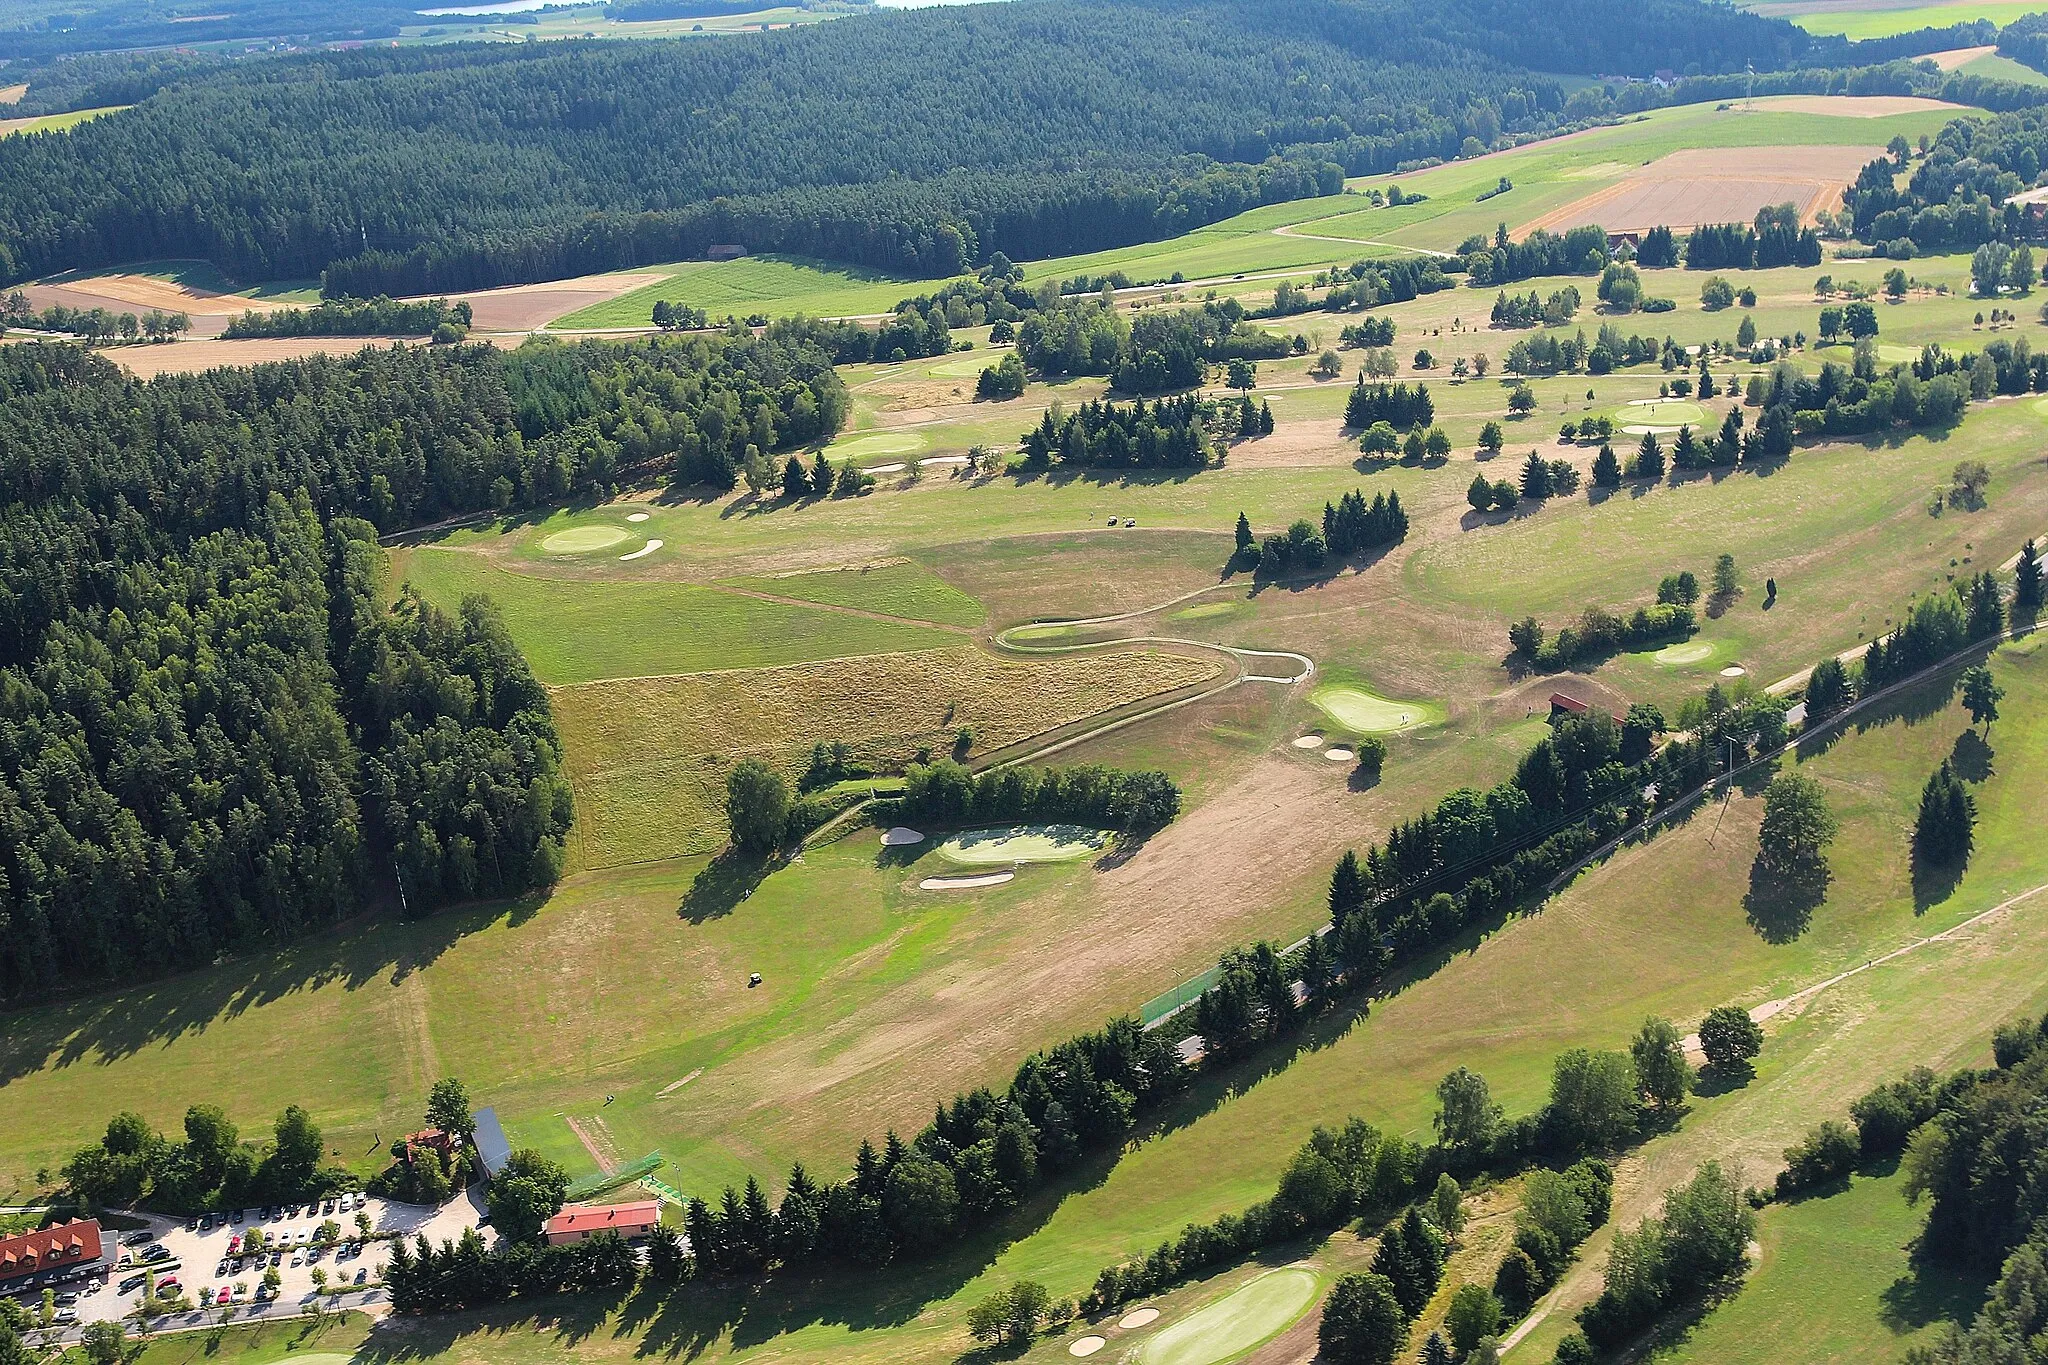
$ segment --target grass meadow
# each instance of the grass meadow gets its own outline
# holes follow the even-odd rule
[[[1840,34],[1853,39],[1884,37],[1928,27],[1941,27],[1983,18],[2003,27],[2030,11],[2028,0],[1938,0],[1925,4],[1843,6],[1826,0],[1761,0],[1745,7],[1766,17],[1787,19],[1817,34]]]

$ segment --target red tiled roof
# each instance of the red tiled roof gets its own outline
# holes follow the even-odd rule
[[[0,1239],[0,1280],[72,1264],[84,1265],[97,1260],[102,1256],[101,1230],[96,1220],[79,1220],[24,1234]]]
[[[1550,698],[1550,705],[1554,708],[1562,708],[1576,714],[1586,714],[1590,708],[1588,703],[1562,693],[1553,693]]]
[[[567,1205],[546,1224],[545,1232],[550,1235],[632,1227],[639,1228],[650,1227],[659,1221],[660,1211],[658,1200],[645,1200],[605,1206]]]

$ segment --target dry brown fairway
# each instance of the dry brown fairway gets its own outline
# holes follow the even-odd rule
[[[1810,221],[1818,210],[1836,205],[1841,191],[1863,165],[1882,154],[1882,148],[1857,146],[1790,146],[1727,151],[1719,149],[1687,149],[1660,158],[1619,181],[1523,225],[1518,236],[1542,228],[1555,232],[1595,223],[1612,232],[1645,230],[1662,224],[1681,231],[1707,223],[1748,222],[1764,207],[1789,202],[1796,206],[1802,221]]]

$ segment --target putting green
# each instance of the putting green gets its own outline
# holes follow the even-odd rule
[[[827,449],[829,456],[837,460],[877,458],[910,454],[925,448],[924,438],[908,433],[871,433],[835,443]]]
[[[940,843],[938,853],[949,861],[967,865],[996,865],[1026,862],[1051,862],[1077,860],[1098,852],[1108,843],[1109,832],[1062,824],[1020,825],[962,832]]]
[[[1881,343],[1877,349],[1879,360],[1888,363],[1908,363],[1917,359],[1921,353],[1920,348]]]
[[[1288,1328],[1312,1306],[1320,1287],[1318,1277],[1304,1269],[1286,1268],[1259,1277],[1224,1298],[1163,1329],[1144,1344],[1137,1356],[1142,1365],[1217,1365],[1257,1346]]]
[[[1707,414],[1701,406],[1689,401],[1675,400],[1641,400],[1624,405],[1608,414],[1619,427],[1658,427],[1701,426],[1707,419]]]
[[[1355,733],[1392,733],[1440,723],[1446,718],[1444,708],[1434,703],[1386,700],[1356,685],[1332,683],[1319,687],[1310,694],[1311,702],[1340,725]]]
[[[928,372],[935,377],[978,377],[983,370],[997,364],[1006,352],[999,351],[994,353],[974,353],[935,365]]]
[[[1712,658],[1716,653],[1716,646],[1710,642],[1690,641],[1669,645],[1655,652],[1651,657],[1659,664],[1678,666],[1696,664]]]
[[[626,530],[613,526],[593,525],[566,529],[548,536],[541,543],[541,547],[546,553],[559,554],[584,553],[604,549],[626,540],[630,534]]]
[[[1219,601],[1182,608],[1171,613],[1170,619],[1181,621],[1198,621],[1241,616],[1250,614],[1250,604],[1239,601]]]

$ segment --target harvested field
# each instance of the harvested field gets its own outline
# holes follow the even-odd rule
[[[1932,61],[1939,70],[1946,72],[1955,70],[1978,58],[1995,54],[1997,49],[1996,44],[1962,48],[1927,54],[1923,59]]]
[[[43,291],[69,296],[47,300],[85,307],[160,309],[230,317],[246,311],[267,311],[292,304],[192,286],[173,279],[141,274],[115,273],[85,276],[59,275],[26,287],[31,302],[40,303]]]
[[[1747,222],[1762,208],[1791,201],[1806,222],[1819,210],[1836,206],[1842,189],[1863,165],[1883,153],[1875,146],[1789,146],[1739,149],[1687,149],[1659,158],[1619,181],[1521,226],[1519,237],[1540,227],[1555,232],[1595,223],[1611,231],[1639,231],[1662,225],[1682,230],[1710,223]],[[1842,102],[1814,97],[1827,105]]]
[[[474,330],[481,332],[502,331],[524,332],[539,329],[555,319],[669,278],[665,273],[636,272],[593,275],[461,294],[471,305]]]
[[[581,864],[598,867],[712,851],[727,839],[723,809],[726,773],[740,757],[759,757],[793,778],[804,768],[812,743],[822,735],[844,740],[862,765],[902,764],[922,749],[945,753],[959,727],[973,728],[977,750],[993,750],[1079,719],[1215,676],[1214,662],[1161,653],[1136,652],[1017,662],[962,647],[835,660],[749,672],[615,680],[558,688],[552,694],[578,802]]]
[[[1911,96],[1858,96],[1788,95],[1756,101],[1756,108],[1773,112],[1802,113],[1836,117],[1877,118],[1901,114],[1934,111],[1963,111],[1968,107],[1940,100]],[[1966,57],[1995,52],[1995,48],[1957,50]]]
[[[101,352],[140,378],[146,379],[169,373],[196,373],[223,366],[245,366],[274,361],[297,359],[316,354],[351,354],[367,345],[403,344],[388,338],[340,337],[293,337],[240,340],[192,339],[166,344],[114,347]]]
[[[0,104],[11,105],[19,103],[26,93],[28,87],[26,83],[19,83],[0,88]]]

